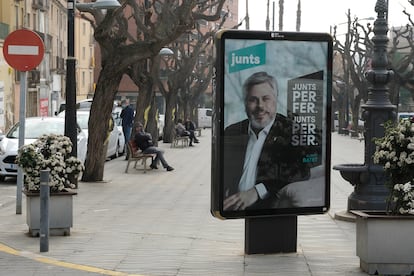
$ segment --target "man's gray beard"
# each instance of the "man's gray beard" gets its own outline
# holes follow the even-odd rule
[[[251,125],[254,129],[256,129],[260,130],[267,126],[275,117],[275,115],[274,115],[270,117],[269,116],[269,120],[262,124],[259,123],[255,120],[254,120],[253,116],[250,116],[249,118]]]

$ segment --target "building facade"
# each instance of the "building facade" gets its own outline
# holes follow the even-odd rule
[[[2,0],[0,4],[0,45],[1,49],[0,62],[0,130],[5,131],[19,120],[20,78],[20,73],[9,66],[4,60],[2,46],[7,35],[18,29],[28,29],[37,33],[44,40],[45,52],[43,60],[37,68],[28,72],[26,92],[26,117],[39,116],[52,116],[57,111],[60,104],[65,98],[65,90],[67,46],[67,0]],[[77,100],[85,99],[93,93],[93,80],[94,50],[93,31],[89,22],[81,18],[79,13],[75,15],[75,56],[77,60],[76,74],[77,84]]]

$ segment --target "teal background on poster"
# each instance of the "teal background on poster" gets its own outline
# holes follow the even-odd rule
[[[228,55],[229,65],[229,73],[231,73],[251,68],[265,64],[266,60],[266,43],[262,43],[257,45],[232,51],[230,51]]]

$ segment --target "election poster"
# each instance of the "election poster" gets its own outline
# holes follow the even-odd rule
[[[216,68],[213,117],[211,211],[214,216],[221,218],[237,218],[299,214],[314,214],[326,212],[329,208],[330,174],[330,124],[332,61],[332,39],[328,34],[313,33],[259,32],[249,31],[226,30],[219,33],[216,38]]]

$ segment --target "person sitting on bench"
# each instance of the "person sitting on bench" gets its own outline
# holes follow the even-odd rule
[[[196,138],[195,133],[196,129],[195,124],[190,120],[191,119],[187,117],[185,124],[184,122],[185,129],[191,133],[194,137],[194,143],[199,143],[199,140]]]
[[[195,136],[194,131],[188,131],[183,124],[183,123],[182,119],[178,119],[176,127],[175,126],[177,136],[183,137],[184,136],[188,136],[190,140],[189,145],[189,146],[193,146],[193,142],[196,143],[198,143],[198,141]]]
[[[144,154],[156,154],[156,156],[150,166],[153,169],[158,169],[158,165],[159,161],[160,161],[162,165],[167,171],[171,171],[175,169],[169,165],[165,159],[163,155],[164,151],[154,146],[152,141],[152,137],[150,133],[146,133],[143,129],[143,127],[142,123],[138,122],[136,127],[135,142],[136,144],[141,150]]]

